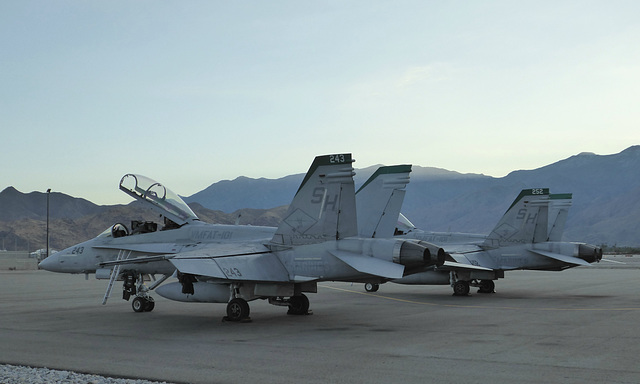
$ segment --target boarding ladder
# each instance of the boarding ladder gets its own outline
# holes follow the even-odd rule
[[[102,305],[106,305],[108,298],[109,298],[114,284],[118,277],[121,264],[116,264],[112,270],[109,283],[103,299]],[[116,263],[117,262],[128,259],[132,251],[120,250],[116,259]]]

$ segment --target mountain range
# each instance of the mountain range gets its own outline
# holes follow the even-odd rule
[[[564,237],[564,241],[582,241],[587,243],[638,247],[640,243],[640,144],[613,155],[598,155],[591,153],[581,153],[535,170],[518,170],[500,178],[477,174],[467,174],[431,167],[413,166],[402,212],[418,227],[425,230],[488,233],[521,190],[527,188],[550,188],[552,193],[573,193],[573,202]],[[208,222],[262,225],[277,225],[303,178],[303,173],[276,179],[238,177],[233,180],[220,181],[195,194],[183,198],[201,218]],[[87,200],[58,193],[50,193],[50,210],[51,246],[59,249],[95,236],[115,222],[129,223],[133,219],[156,220],[157,216],[136,201],[128,205],[98,206]],[[35,249],[43,247],[46,229],[46,195],[40,192],[22,193],[11,187],[0,192],[0,238],[2,249],[26,248]],[[376,166],[356,170],[356,189],[376,170]]]
[[[550,188],[552,193],[573,193],[573,202],[565,233],[565,241],[581,241],[597,244],[636,246],[640,244],[640,146],[636,145],[614,155],[598,155],[591,153],[582,153],[534,170],[518,170],[500,178],[477,174],[463,174],[438,168],[413,166],[402,211],[417,227],[425,230],[488,233],[494,226],[521,190],[527,188]],[[305,174],[297,174],[278,179],[254,179],[240,177],[232,181],[222,181],[184,199],[188,202],[197,202],[205,207],[229,212],[244,207],[249,207],[261,209],[288,204]],[[362,184],[378,167],[370,167],[356,171],[356,186]]]

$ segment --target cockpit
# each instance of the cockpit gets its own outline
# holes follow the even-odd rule
[[[133,174],[126,174],[120,181],[119,188],[126,193],[138,200],[146,202],[151,208],[164,217],[164,224],[160,230],[169,230],[178,228],[193,221],[199,220],[197,216],[185,202],[176,194],[160,183],[141,175]],[[131,235],[154,232],[158,230],[158,224],[151,221],[144,221],[132,220],[130,230],[123,223],[117,223],[103,232],[97,237],[111,237],[116,238]]]
[[[179,225],[183,225],[192,220],[198,220],[197,216],[183,200],[176,194],[161,184],[151,179],[141,175],[131,174],[127,174],[121,179],[119,188],[123,191],[136,199],[150,203],[153,208],[165,217]]]

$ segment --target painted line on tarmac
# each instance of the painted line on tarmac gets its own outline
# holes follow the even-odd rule
[[[320,287],[329,289],[368,296],[387,300],[421,305],[434,306],[456,308],[481,309],[489,309],[493,310],[497,309],[514,310],[554,311],[583,311],[587,312],[606,311],[640,311],[640,307],[614,308],[565,308],[543,307],[539,308],[531,307],[499,306],[477,305],[468,305],[446,304],[418,301],[398,298],[382,295],[375,293],[364,292],[348,289],[321,285],[317,285]]]

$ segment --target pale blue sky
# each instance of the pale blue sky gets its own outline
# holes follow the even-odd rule
[[[140,173],[157,180],[182,195],[192,195],[216,181],[242,176],[275,178],[306,171],[315,155],[352,151],[357,169],[376,164],[410,163],[501,177],[516,169],[534,169],[584,151],[610,155],[640,142],[640,1],[102,1],[0,1],[0,123],[2,138],[0,191],[10,185],[25,193],[48,188],[100,204],[126,203],[132,200],[116,188],[124,173]]]

